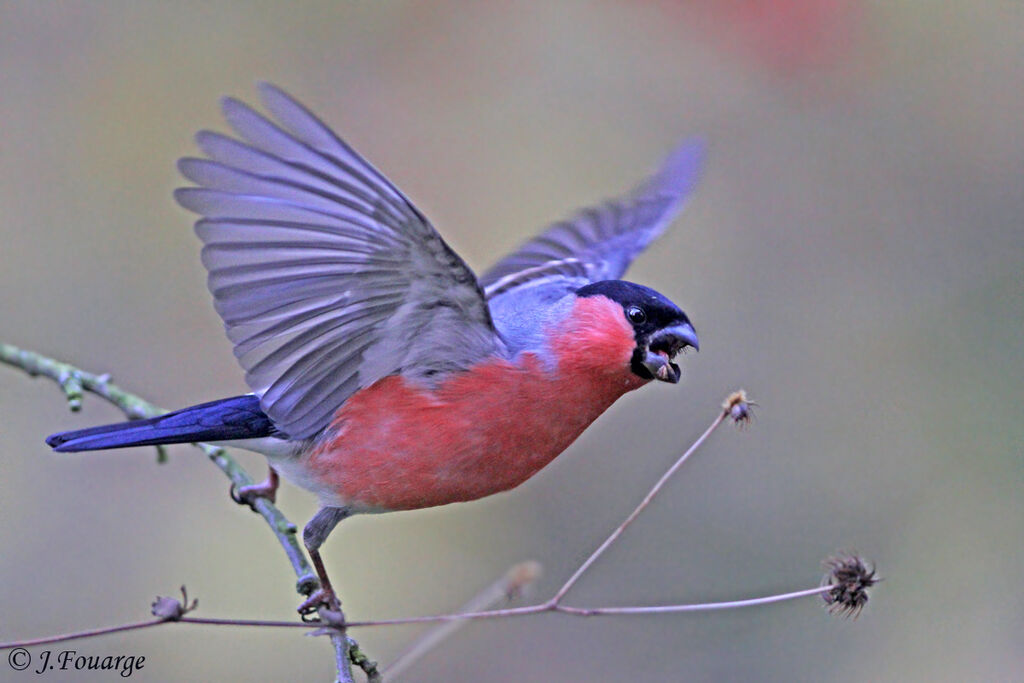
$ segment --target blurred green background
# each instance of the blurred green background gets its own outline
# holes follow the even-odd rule
[[[0,3],[0,339],[104,372],[162,406],[176,407],[246,391],[206,290],[190,216],[172,202],[176,158],[194,153],[193,132],[221,125],[216,98],[229,93],[253,101],[257,79],[279,83],[311,106],[409,195],[471,264],[481,270],[547,222],[634,185],[682,137],[700,133],[711,143],[706,176],[682,219],[629,273],[679,302],[698,326],[703,351],[685,358],[683,384],[652,386],[624,398],[552,466],[516,491],[477,503],[347,521],[326,545],[326,556],[353,619],[449,611],[516,561],[537,558],[547,570],[537,596],[551,594],[713,416],[722,397],[741,385],[762,405],[752,429],[721,431],[570,596],[577,605],[659,603],[739,598],[814,585],[828,553],[852,547],[876,562],[885,579],[859,621],[835,620],[811,600],[731,613],[577,620],[553,615],[471,625],[421,661],[409,681],[761,680],[766,681],[1024,681],[1024,509],[1020,388],[1024,380],[1024,12],[1019,2],[951,3],[732,0],[716,3],[642,2]],[[226,480],[197,452],[182,445],[158,468],[152,449],[71,456],[52,454],[41,440],[54,431],[119,419],[116,410],[93,398],[72,416],[54,385],[0,367],[0,641],[145,618],[151,598],[186,584],[206,616],[290,619],[297,602],[289,567],[260,520],[228,500]],[[81,653],[145,655],[147,666],[133,680],[331,680],[328,643],[285,631],[170,627],[70,644]],[[420,630],[406,626],[357,632],[369,655],[388,663]],[[314,511],[312,496],[288,486],[279,498],[285,513],[301,525]],[[261,458],[242,455],[251,472],[262,474]],[[0,680],[29,680],[13,673],[0,661]]]

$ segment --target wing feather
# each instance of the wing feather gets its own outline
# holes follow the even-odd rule
[[[356,390],[394,372],[420,379],[467,367],[490,355],[506,352],[491,322],[489,309],[475,275],[397,188],[298,102],[274,86],[260,85],[261,97],[273,121],[236,99],[222,100],[223,115],[239,139],[207,131],[197,134],[198,145],[209,159],[187,158],[178,162],[182,174],[197,186],[176,191],[179,204],[201,215],[195,230],[204,243],[202,260],[209,273],[208,285],[251,389],[260,397],[260,406],[279,430],[297,439],[314,436],[328,424],[338,407]]]
[[[571,219],[554,223],[537,236],[497,263],[480,278],[488,297],[510,295],[519,289],[546,286],[570,290],[595,281],[620,278],[634,259],[662,233],[675,217],[696,185],[704,157],[704,144],[697,138],[682,143],[667,159],[658,172],[626,196],[580,211]]]

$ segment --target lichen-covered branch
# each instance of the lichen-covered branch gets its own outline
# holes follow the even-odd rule
[[[97,375],[60,361],[4,343],[0,343],[0,361],[23,370],[33,376],[44,376],[57,382],[63,389],[71,410],[79,411],[84,391],[103,398],[117,407],[131,420],[157,416],[167,411],[113,384],[109,375]],[[289,521],[274,504],[265,499],[253,500],[253,509],[264,518],[285,552],[297,577],[297,592],[308,596],[316,587],[316,577],[297,539],[296,526]],[[197,446],[227,476],[236,488],[253,484],[253,479],[224,448],[197,442]]]
[[[0,343],[0,362],[19,368],[32,376],[44,376],[54,381],[63,389],[69,408],[73,411],[80,410],[84,393],[92,393],[118,407],[130,420],[157,416],[167,411],[113,384],[109,376],[90,373],[74,366],[6,343]],[[266,522],[284,551],[297,578],[296,591],[307,597],[318,587],[316,576],[297,538],[297,529],[274,504],[263,497],[252,501],[251,506]],[[254,480],[225,449],[208,444],[196,443],[197,447],[226,475],[235,489],[253,484]],[[345,653],[345,672],[339,671],[339,680],[351,680],[351,671],[348,662],[348,646],[345,637],[334,638]],[[158,446],[158,462],[166,458],[163,450]]]

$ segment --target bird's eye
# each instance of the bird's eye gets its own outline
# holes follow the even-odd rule
[[[639,307],[635,306],[631,306],[625,311],[630,322],[634,324],[641,324],[645,322],[647,318],[646,313]]]

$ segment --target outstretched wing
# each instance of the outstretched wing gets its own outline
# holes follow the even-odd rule
[[[680,145],[666,160],[659,171],[626,196],[583,210],[572,218],[552,225],[487,271],[480,279],[489,299],[522,287],[544,285],[574,289],[591,282],[620,278],[634,259],[671,223],[696,185],[704,157],[704,144],[699,139],[691,139]]]
[[[251,389],[260,397],[260,406],[279,430],[294,438],[310,437],[327,425],[337,408],[355,391],[393,373],[425,378],[464,368],[504,348],[493,327],[488,306],[472,271],[398,189],[297,101],[274,86],[261,84],[262,101],[275,123],[234,98],[222,100],[223,113],[240,140],[211,132],[198,133],[197,142],[209,159],[183,158],[178,165],[183,175],[199,186],[175,191],[179,204],[201,215],[195,230],[205,244],[201,257],[209,273],[208,285]]]

